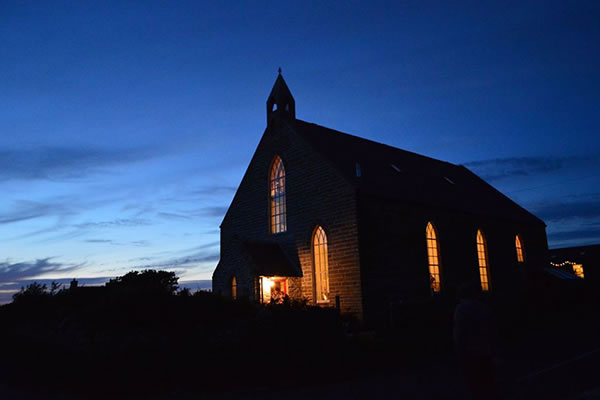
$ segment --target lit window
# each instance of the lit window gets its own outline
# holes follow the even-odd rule
[[[521,241],[519,235],[516,235],[515,240],[515,244],[517,257],[517,261],[521,263],[524,262],[524,259],[522,246]]]
[[[488,291],[490,282],[489,281],[489,273],[488,258],[486,242],[482,233],[479,229],[477,232],[477,248],[478,260],[480,275],[481,289],[484,291]]]
[[[318,226],[315,230],[313,236],[313,258],[315,282],[315,295],[317,302],[328,302],[329,300],[328,260],[327,237],[322,227]]]
[[[573,271],[575,275],[583,279],[584,278],[584,274],[583,265],[581,264],[572,264]]]
[[[439,245],[435,229],[432,223],[428,222],[426,229],[426,235],[428,258],[431,291],[435,292],[440,292],[441,287],[440,272]]]
[[[287,231],[286,216],[286,206],[285,183],[285,171],[281,157],[276,156],[272,164],[270,175],[270,221],[271,233],[278,233]]]
[[[233,276],[231,282],[231,290],[232,298],[235,299],[237,298],[237,282],[235,276]]]

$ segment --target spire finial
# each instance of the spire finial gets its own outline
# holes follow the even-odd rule
[[[269,124],[271,120],[271,116],[276,114],[281,117],[285,116],[292,119],[295,119],[295,101],[282,75],[282,70],[280,66],[278,69],[278,75],[267,100],[267,123]]]

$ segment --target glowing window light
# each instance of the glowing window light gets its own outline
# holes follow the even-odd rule
[[[489,281],[489,271],[487,249],[486,242],[481,230],[477,230],[477,246],[478,262],[479,266],[481,287],[482,291],[489,291],[490,282]]]
[[[232,298],[235,299],[237,298],[237,283],[236,278],[234,275],[231,280],[231,290]]]
[[[426,229],[426,240],[427,244],[428,260],[430,279],[430,284],[432,292],[440,292],[441,288],[440,270],[439,249],[439,245],[435,229],[432,223],[428,222]]]
[[[287,231],[286,212],[285,174],[283,162],[279,156],[275,156],[270,171],[270,227],[273,234]]]
[[[262,290],[261,297],[261,301],[264,303],[269,303],[271,298],[271,289],[274,285],[274,282],[268,277],[262,276],[261,279],[261,286]]]
[[[517,261],[521,263],[524,262],[524,259],[522,246],[521,241],[519,235],[516,235],[515,238],[515,245],[517,257]]]
[[[580,278],[584,279],[584,274],[583,265],[581,264],[577,264],[573,263],[572,266],[574,274]]]
[[[282,303],[288,295],[288,278],[284,277],[272,276],[260,276],[261,296],[260,301],[263,303],[269,303],[273,302],[278,303]]]
[[[329,290],[328,267],[328,259],[327,238],[322,226],[317,226],[314,232],[312,241],[313,245],[313,259],[315,283],[315,294],[316,302],[329,302]]]

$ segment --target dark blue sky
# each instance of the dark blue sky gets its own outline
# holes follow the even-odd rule
[[[551,247],[600,242],[600,4],[596,2],[511,2],[439,2],[295,2],[255,2],[202,4],[198,2],[4,2],[0,2],[0,225],[0,296],[7,295],[26,278],[97,278],[117,276],[135,267],[172,268],[185,280],[209,279],[218,259],[218,226],[265,127],[265,102],[280,65],[294,95],[299,118],[451,162],[464,164],[547,222]]]

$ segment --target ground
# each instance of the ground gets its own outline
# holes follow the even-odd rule
[[[574,340],[557,337],[562,331],[541,335],[537,332],[532,332],[511,349],[503,349],[496,362],[502,398],[515,400],[528,399],[600,399],[600,347],[591,347],[598,332],[593,329],[582,331],[587,325],[570,327],[575,332],[580,331]],[[240,391],[232,393],[207,393],[200,398],[210,400],[245,399],[284,399],[288,400],[373,399],[468,399],[453,354],[447,354],[441,358],[421,362],[404,369],[356,380],[340,382],[328,385],[307,385],[271,390],[267,382],[251,391]],[[0,393],[5,400],[18,399],[49,399],[80,400],[89,396],[35,394],[0,385]],[[170,395],[157,397],[161,399],[196,399],[200,396],[182,394],[175,391]]]
[[[334,310],[307,307],[301,304],[259,306],[249,302],[235,301],[205,293],[190,295],[126,295],[117,291],[88,299],[70,292],[0,307],[0,340],[2,359],[0,366],[0,399],[58,399],[71,400],[103,398],[190,399],[345,399],[461,399],[468,398],[454,354],[451,338],[451,307],[433,308],[427,312],[401,313],[403,323],[374,331],[357,330],[356,320],[347,319]],[[556,306],[532,304],[528,307],[495,309],[497,341],[495,359],[498,385],[502,399],[600,399],[600,346],[600,325],[596,305],[570,302],[558,295]]]

